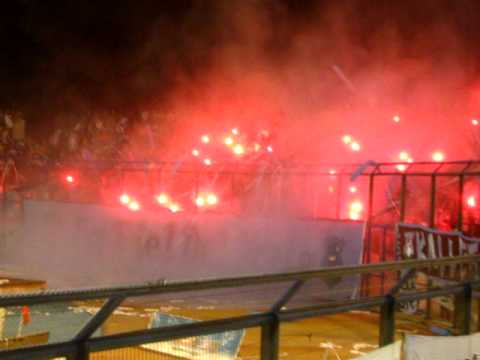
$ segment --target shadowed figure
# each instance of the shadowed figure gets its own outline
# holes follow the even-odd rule
[[[330,267],[339,266],[343,265],[343,259],[342,255],[344,248],[345,244],[345,240],[336,236],[329,236],[326,241],[327,249],[325,257],[322,263],[322,266]],[[332,277],[323,279],[325,283],[329,289],[332,289],[342,281],[342,277]]]

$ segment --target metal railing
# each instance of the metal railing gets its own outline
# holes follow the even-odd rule
[[[88,360],[90,352],[97,352],[150,343],[256,327],[261,327],[261,360],[278,359],[279,339],[279,328],[281,323],[324,315],[380,307],[380,332],[379,345],[385,345],[394,341],[396,304],[448,295],[455,295],[456,313],[460,315],[460,332],[466,334],[471,332],[472,303],[473,291],[480,286],[480,281],[478,277],[480,256],[470,255],[465,256],[423,260],[410,260],[354,266],[346,266],[310,271],[196,281],[180,282],[165,282],[136,286],[74,290],[48,290],[40,292],[0,296],[0,307],[31,305],[72,301],[98,300],[108,299],[101,308],[71,340],[62,342],[10,350],[0,351],[0,359],[45,359],[57,357],[65,357],[70,360]],[[92,336],[125,299],[133,297],[224,288],[237,288],[253,285],[262,285],[285,282],[293,283],[267,311],[246,315],[165,327],[148,329],[111,335]],[[398,281],[387,293],[380,296],[323,303],[286,309],[285,307],[307,282],[313,279],[363,275],[379,272],[399,272],[403,274]],[[443,266],[458,267],[468,270],[468,278],[459,278],[457,283],[440,288],[421,290],[417,289],[406,293],[399,292],[403,285],[418,271],[426,271]]]

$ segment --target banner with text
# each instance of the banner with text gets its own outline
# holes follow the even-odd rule
[[[403,224],[397,224],[397,259],[433,259],[442,257],[457,256],[472,254],[479,254],[480,239],[467,237],[459,232],[448,232],[440,231],[419,225]]]

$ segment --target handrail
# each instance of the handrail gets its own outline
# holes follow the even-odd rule
[[[0,307],[37,304],[68,301],[91,300],[121,296],[130,297],[188,291],[224,288],[285,282],[318,278],[338,277],[389,271],[395,271],[412,268],[421,268],[441,266],[456,264],[471,264],[480,262],[480,255],[466,255],[455,257],[446,257],[434,259],[407,260],[361,265],[332,267],[308,271],[282,273],[228,278],[187,281],[161,281],[157,283],[153,283],[130,286],[106,287],[108,288],[68,289],[63,290],[55,289],[20,294],[0,295]]]
[[[0,307],[105,298],[109,299],[73,339],[65,342],[0,351],[0,359],[43,359],[51,357],[66,356],[70,359],[87,360],[91,352],[108,350],[128,346],[135,346],[145,343],[171,340],[181,338],[206,335],[226,331],[255,327],[262,327],[261,352],[261,360],[278,360],[279,323],[286,321],[293,321],[306,318],[380,306],[380,344],[384,345],[393,342],[395,325],[394,318],[395,304],[446,295],[454,295],[463,299],[463,302],[458,302],[459,310],[462,317],[462,333],[470,333],[472,294],[472,289],[480,287],[480,280],[472,279],[441,288],[371,297],[345,300],[287,309],[282,308],[298,291],[306,280],[317,278],[359,275],[368,273],[409,269],[408,274],[418,269],[436,267],[455,264],[476,264],[480,262],[480,256],[476,255],[432,259],[410,260],[363,265],[335,267],[307,271],[232,278],[177,282],[162,282],[154,284],[106,288],[71,290],[50,290],[33,293],[0,296]],[[154,328],[124,333],[94,337],[91,336],[106,320],[111,313],[128,297],[182,291],[188,291],[274,283],[296,281],[275,303],[271,309],[265,312],[221,319],[158,328]],[[395,286],[400,288],[402,280]]]

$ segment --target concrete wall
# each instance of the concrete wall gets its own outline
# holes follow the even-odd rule
[[[111,208],[93,205],[27,201],[25,205],[23,235],[6,245],[0,256],[3,268],[18,272],[27,277],[46,279],[50,286],[59,287],[113,285],[170,279],[183,280],[302,270],[336,265],[359,264],[361,249],[362,224],[353,222],[325,221],[311,221],[288,218],[244,218],[227,215],[147,212],[143,211],[134,213],[122,208]]]

